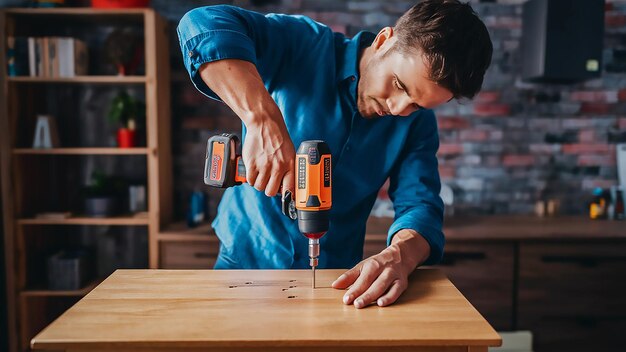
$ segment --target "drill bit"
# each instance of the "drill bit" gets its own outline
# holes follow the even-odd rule
[[[319,239],[317,239],[309,238],[309,249],[310,265],[312,268],[312,287],[314,290],[316,286],[315,283],[315,269],[318,264],[318,259],[320,250],[319,245]]]

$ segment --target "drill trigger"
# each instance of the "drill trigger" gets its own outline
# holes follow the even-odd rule
[[[287,190],[283,195],[281,201],[281,205],[282,213],[290,218],[290,219],[295,220],[297,219],[297,212],[295,206],[295,202],[292,195],[291,191]]]

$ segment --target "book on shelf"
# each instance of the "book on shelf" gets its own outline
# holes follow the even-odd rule
[[[88,74],[88,49],[86,43],[80,39],[68,37],[27,37],[28,45],[28,52],[29,74],[32,77],[71,77]]]
[[[72,212],[42,212],[44,213],[39,213],[34,216],[38,219],[55,220],[69,219],[72,215]]]

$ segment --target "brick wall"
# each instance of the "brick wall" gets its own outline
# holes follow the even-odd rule
[[[591,190],[595,187],[608,187],[616,183],[615,142],[626,142],[626,1],[608,0],[606,4],[603,74],[602,78],[575,85],[528,84],[520,81],[521,0],[502,0],[471,3],[490,29],[494,47],[493,61],[486,77],[483,91],[472,101],[452,102],[436,110],[440,129],[441,147],[438,154],[442,180],[454,189],[457,212],[488,214],[499,213],[531,214],[536,200],[542,197],[560,198],[563,212],[577,214],[584,213]],[[223,105],[208,100],[195,91],[182,69],[180,53],[173,29],[182,15],[191,8],[212,3],[228,3],[260,11],[304,14],[350,36],[363,29],[376,32],[383,26],[393,25],[395,19],[414,3],[405,1],[343,1],[333,0],[311,1],[275,1],[266,6],[255,7],[248,1],[177,1],[153,0],[153,6],[172,22],[171,46],[173,74],[173,130],[175,161],[175,196],[178,212],[182,216],[188,194],[194,189],[205,190],[201,177],[206,137],[220,130],[235,130],[239,128],[237,118]],[[211,216],[219,199],[219,191],[210,190]]]

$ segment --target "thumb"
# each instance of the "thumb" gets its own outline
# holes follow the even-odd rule
[[[361,263],[355,267],[347,271],[340,276],[332,283],[332,287],[336,289],[344,289],[354,283],[359,276],[361,271]]]

